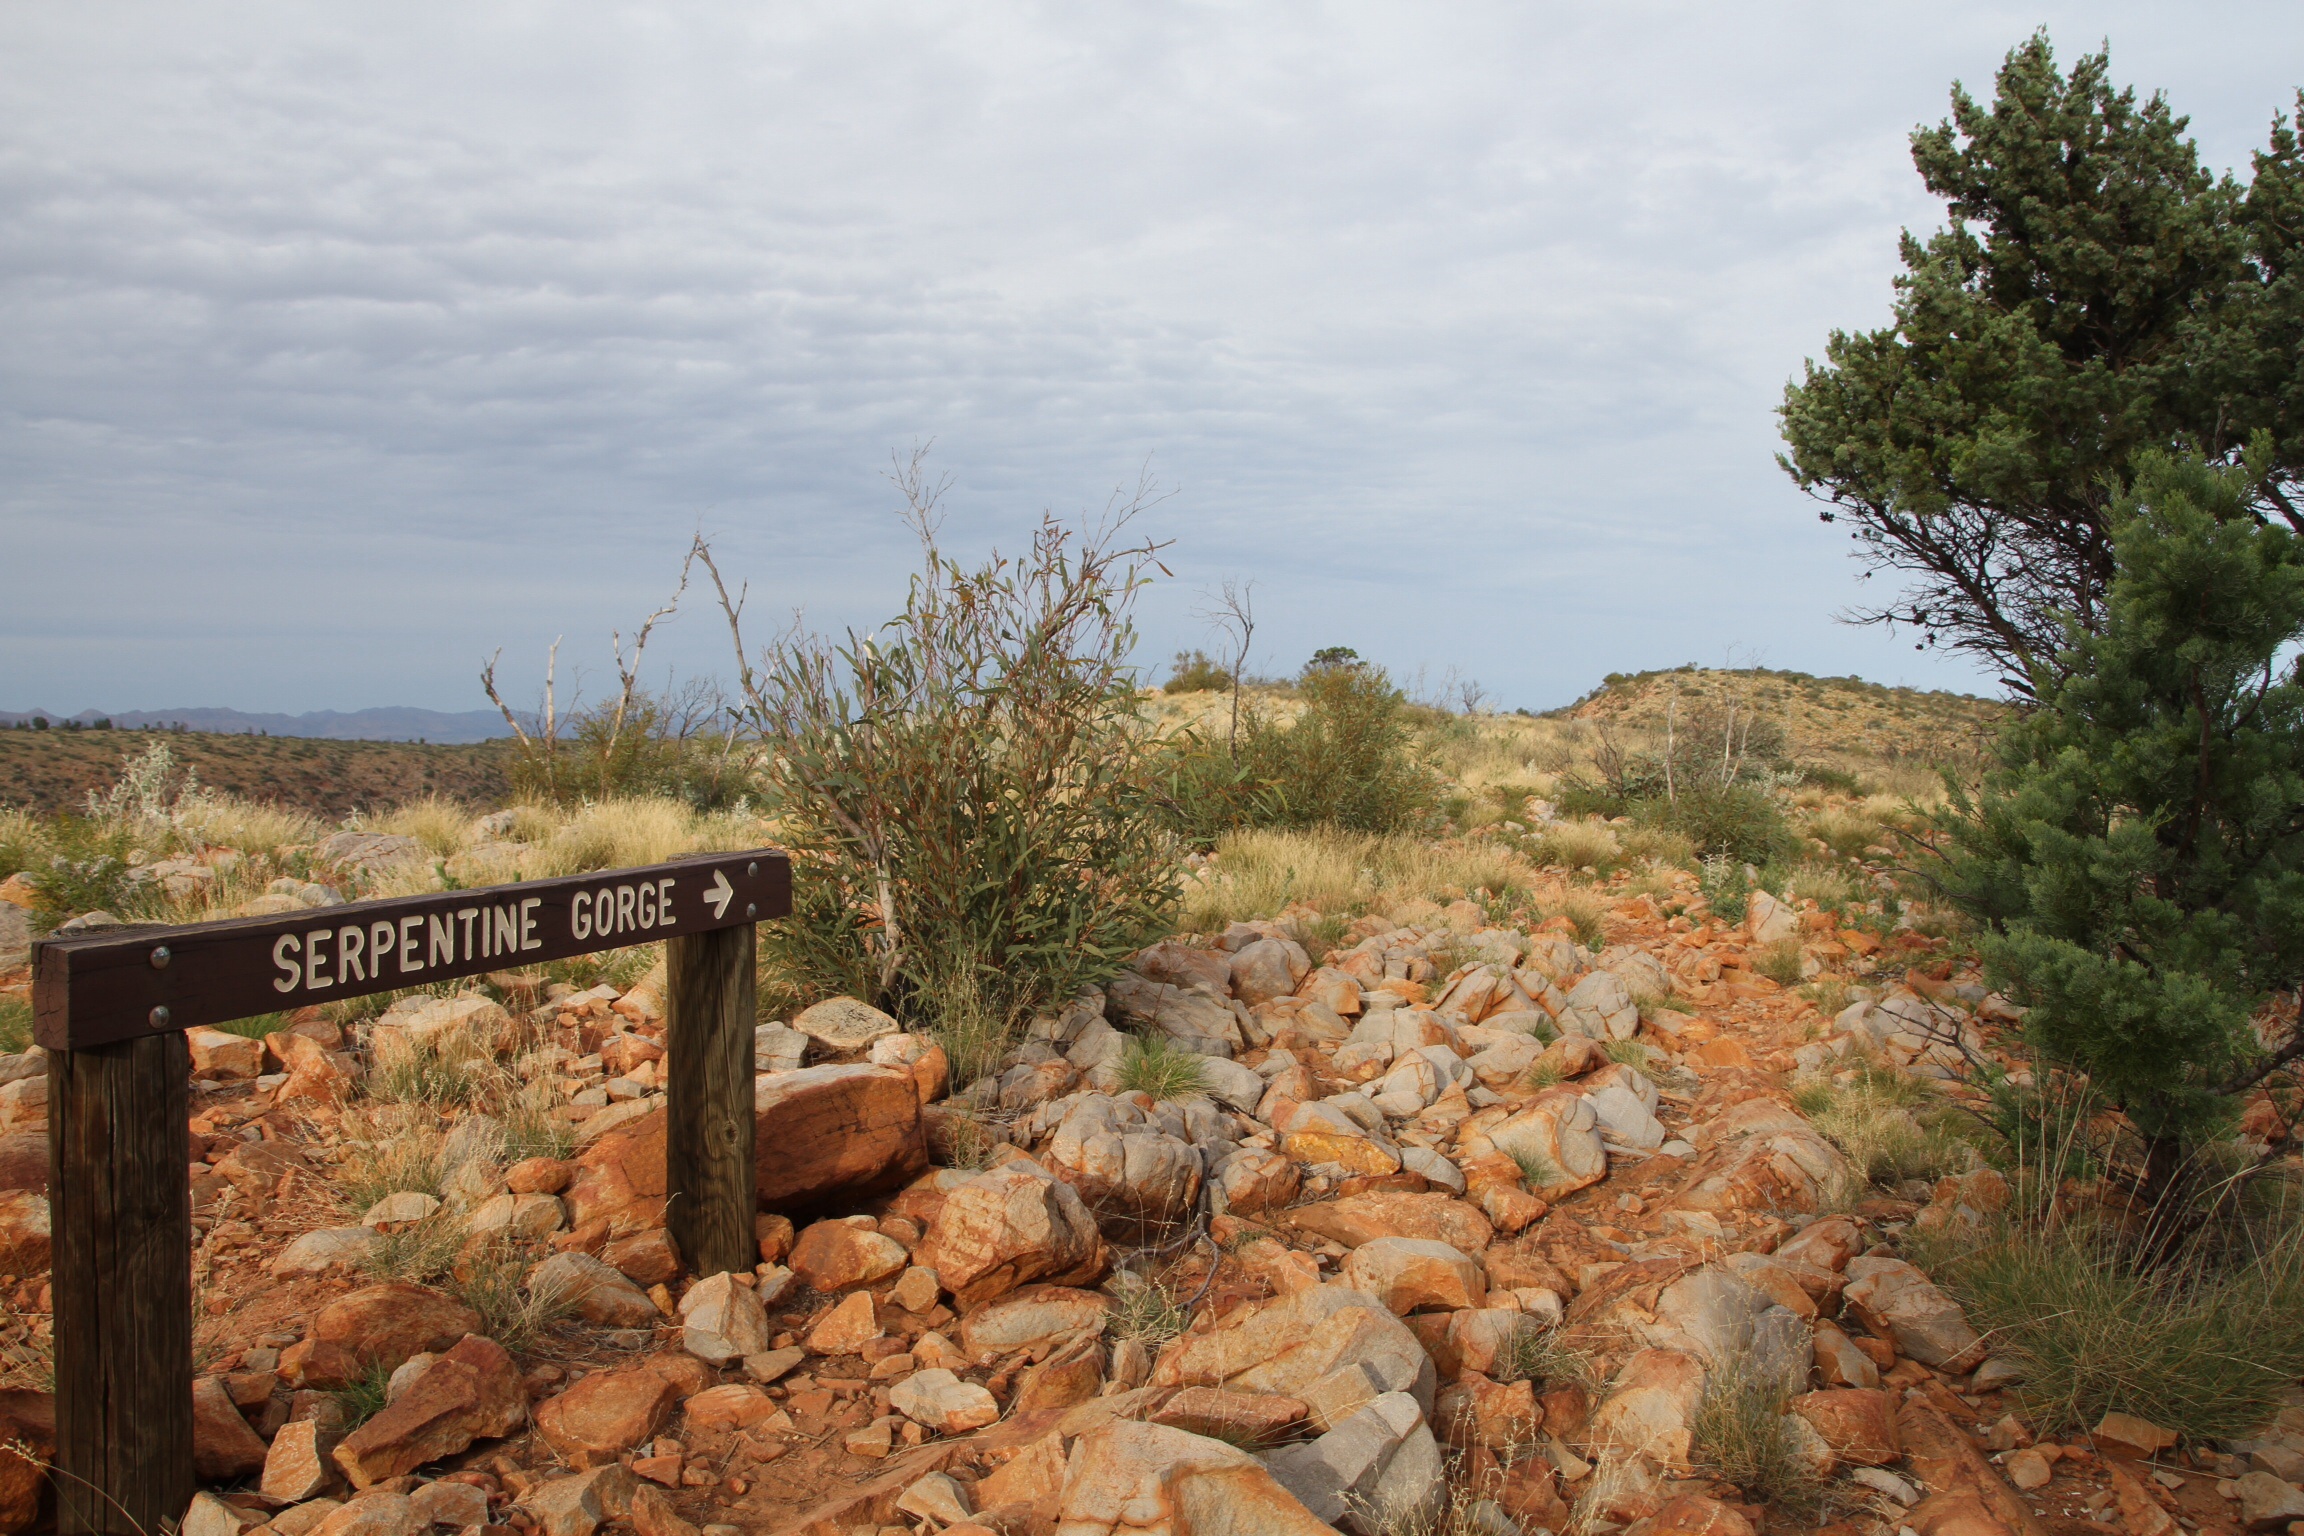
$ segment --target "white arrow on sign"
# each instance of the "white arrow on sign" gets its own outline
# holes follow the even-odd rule
[[[714,887],[708,888],[703,898],[713,906],[715,919],[723,918],[736,892],[728,881],[724,871],[716,869],[714,873]]]

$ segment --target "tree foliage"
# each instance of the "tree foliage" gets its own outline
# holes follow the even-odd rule
[[[1925,643],[1948,644],[1996,665],[2019,691],[2062,650],[2067,616],[2091,630],[2102,622],[2113,566],[2112,499],[2148,452],[2187,450],[2230,464],[2258,433],[2271,444],[2236,511],[2304,529],[2304,279],[2297,257],[2304,226],[2304,169],[2293,124],[2277,115],[2249,186],[2207,171],[2168,102],[2112,86],[2106,53],[2087,55],[2060,74],[2045,34],[2008,53],[1988,106],[1955,85],[1950,120],[1913,134],[1912,154],[1925,186],[1948,205],[1949,226],[1924,240],[1904,235],[1891,326],[1829,337],[1825,359],[1787,387],[1781,414],[1787,472],[1828,506],[1824,520],[1847,519],[1865,564],[1906,582],[1898,596],[1856,618],[1916,627]]]
[[[2304,539],[2246,515],[2270,449],[2261,443],[2244,465],[2226,468],[2144,452],[2135,486],[2109,509],[2114,569],[2095,631],[2072,619],[2056,666],[2035,669],[2038,706],[2010,724],[1979,796],[1955,795],[1942,874],[1946,895],[1988,929],[1981,945],[1990,979],[2029,1009],[2027,1044],[2048,1063],[2082,1071],[2163,1158],[2218,1127],[2233,1096],[2297,1059],[2299,1044],[2259,1040],[2250,1016],[2269,995],[2304,980],[2304,687],[2296,647],[2304,635]]]

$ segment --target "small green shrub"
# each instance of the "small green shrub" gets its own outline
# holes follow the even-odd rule
[[[1854,773],[1835,766],[1818,762],[1801,762],[1796,765],[1801,783],[1848,796],[1861,796],[1871,793],[1871,787]]]
[[[1671,802],[1643,801],[1631,811],[1638,818],[1684,835],[1697,854],[1764,866],[1790,857],[1797,851],[1798,840],[1773,792],[1753,784],[1741,784],[1705,785],[1683,791]]]
[[[503,1075],[488,1044],[461,1030],[442,1030],[432,1035],[403,1042],[379,1051],[369,1078],[369,1095],[379,1102],[425,1106],[437,1110],[484,1105],[503,1087]]]
[[[1785,987],[1797,986],[1802,978],[1802,954],[1798,939],[1787,938],[1768,945],[1752,956],[1753,970]]]
[[[382,1280],[423,1285],[448,1273],[467,1235],[464,1226],[442,1211],[398,1231],[382,1233],[379,1242],[364,1255],[362,1265],[371,1274]]]
[[[1606,908],[1596,897],[1584,892],[1571,892],[1537,914],[1538,925],[1557,917],[1565,917],[1570,923],[1576,941],[1589,949],[1596,950],[1604,943]]]
[[[1189,1311],[1165,1284],[1123,1272],[1105,1287],[1114,1300],[1106,1316],[1106,1331],[1113,1337],[1137,1342],[1152,1350],[1180,1336],[1190,1321]]]
[[[34,917],[46,928],[91,911],[103,910],[127,917],[132,901],[127,855],[134,846],[134,833],[126,827],[94,818],[66,815],[54,819],[45,863],[29,872],[33,885]]]
[[[1540,863],[1575,870],[1589,869],[1602,876],[1614,873],[1626,861],[1626,851],[1616,829],[1599,822],[1573,820],[1550,823],[1525,842],[1529,857]]]
[[[1232,688],[1232,673],[1220,663],[1200,649],[1179,650],[1173,660],[1169,677],[1162,690],[1170,694],[1187,692],[1222,691]]]
[[[1143,1092],[1159,1100],[1177,1100],[1205,1090],[1204,1072],[1199,1057],[1174,1045],[1164,1037],[1144,1035],[1131,1038],[1125,1049],[1117,1072],[1122,1092]]]
[[[422,1122],[391,1113],[372,1117],[347,1143],[335,1176],[339,1192],[357,1216],[385,1196],[405,1190],[438,1196],[446,1173],[440,1137],[425,1115]]]
[[[577,1128],[551,1113],[560,1103],[547,1080],[524,1083],[519,1090],[506,1096],[497,1109],[503,1137],[502,1158],[507,1165],[537,1156],[563,1161],[574,1152]]]
[[[285,1012],[276,1011],[239,1019],[220,1022],[210,1026],[220,1031],[258,1040],[286,1028],[289,1015]]]
[[[1648,1047],[1636,1039],[1609,1040],[1602,1045],[1602,1052],[1610,1061],[1628,1067],[1644,1076],[1653,1078],[1654,1070]]]
[[[1563,1175],[1540,1152],[1518,1147],[1509,1154],[1520,1170],[1524,1181],[1531,1190],[1543,1189],[1559,1182]],[[1546,1063],[1530,1069],[1528,1076],[1532,1082]],[[1551,1081],[1555,1082],[1559,1080],[1555,1067]]]
[[[35,873],[46,864],[49,851],[49,839],[44,823],[28,812],[0,807],[0,881],[22,871],[31,871]]]
[[[1741,922],[1745,917],[1751,889],[1738,862],[1723,856],[1713,856],[1702,860],[1700,887],[1710,913],[1730,924]]]
[[[392,1367],[380,1360],[368,1368],[346,1387],[334,1393],[342,1415],[342,1428],[348,1433],[371,1419],[385,1407]]]
[[[34,1010],[27,1000],[12,993],[0,994],[0,1053],[15,1054],[28,1049],[33,1042]]]
[[[1973,1146],[1952,1128],[1953,1112],[1926,1080],[1886,1068],[1859,1068],[1855,1082],[1843,1087],[1823,1078],[1804,1079],[1793,1088],[1794,1104],[1824,1136],[1843,1151],[1859,1179],[1890,1187],[1914,1179],[1930,1180],[1968,1169],[1978,1160]]]
[[[1370,834],[1431,831],[1441,812],[1442,782],[1411,732],[1408,703],[1381,668],[1354,662],[1307,668],[1298,685],[1306,708],[1284,725],[1255,710],[1243,713],[1236,747],[1186,736],[1165,748],[1164,799],[1173,826],[1188,839],[1207,844],[1226,830],[1243,827],[1333,828]]]
[[[1494,1379],[1503,1382],[1527,1380],[1541,1388],[1569,1386],[1591,1389],[1599,1385],[1591,1352],[1570,1346],[1558,1328],[1540,1326],[1532,1319],[1524,1321],[1510,1334],[1495,1363]]]
[[[528,1352],[555,1323],[573,1313],[577,1296],[569,1286],[529,1290],[522,1286],[522,1277],[535,1262],[536,1254],[501,1238],[484,1244],[464,1255],[453,1288],[458,1298],[478,1312],[482,1320],[481,1332],[515,1354]]]

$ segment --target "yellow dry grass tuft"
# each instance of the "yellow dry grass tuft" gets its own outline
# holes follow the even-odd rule
[[[1454,901],[1485,891],[1492,896],[1529,889],[1539,877],[1536,867],[1508,848],[1484,841],[1431,843],[1409,838],[1313,829],[1296,831],[1250,830],[1227,834],[1185,887],[1182,920],[1189,931],[1216,931],[1233,921],[1268,916],[1293,903],[1304,903],[1325,914],[1390,911],[1413,900]]]

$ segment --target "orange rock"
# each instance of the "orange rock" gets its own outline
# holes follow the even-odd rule
[[[1307,1411],[1304,1402],[1284,1395],[1237,1392],[1207,1387],[1189,1387],[1176,1392],[1151,1415],[1151,1421],[1239,1446],[1274,1445],[1304,1423]]]
[[[808,1335],[807,1348],[822,1355],[840,1355],[856,1353],[872,1340],[883,1336],[870,1293],[858,1291],[852,1294],[818,1321]]]
[[[922,1171],[927,1162],[918,1088],[908,1069],[864,1063],[804,1068],[756,1080],[755,1097],[758,1199],[768,1208],[804,1207],[837,1195],[853,1196],[898,1187]]]
[[[1071,1407],[1097,1397],[1104,1384],[1104,1347],[1099,1333],[1083,1333],[1025,1372],[1018,1381],[1009,1406],[1016,1414]]]
[[[1694,1494],[1681,1494],[1670,1499],[1652,1514],[1633,1523],[1624,1536],[1754,1536],[1754,1526],[1736,1510],[1717,1500]]]
[[[556,1452],[579,1470],[604,1466],[657,1433],[669,1417],[678,1396],[672,1383],[654,1371],[638,1367],[594,1372],[536,1409],[537,1429]]]
[[[788,1260],[795,1275],[812,1289],[828,1294],[879,1281],[904,1269],[910,1259],[903,1245],[876,1230],[868,1218],[817,1221],[801,1232]]]
[[[1685,1053],[1685,1059],[1695,1066],[1707,1068],[1751,1068],[1753,1063],[1743,1043],[1735,1038],[1721,1037],[1700,1044]]]
[[[603,1250],[601,1258],[639,1285],[645,1287],[668,1283],[679,1276],[683,1267],[677,1245],[667,1228],[654,1227],[608,1243]]]
[[[1377,1238],[1414,1238],[1442,1242],[1467,1254],[1482,1253],[1494,1238],[1491,1222],[1471,1205],[1442,1193],[1369,1193],[1303,1206],[1286,1213],[1280,1224],[1354,1248]],[[1506,1159],[1497,1159],[1511,1167],[1517,1185],[1519,1170]]]
[[[193,1460],[198,1477],[207,1481],[233,1481],[259,1471],[265,1464],[266,1448],[232,1400],[221,1376],[203,1375],[193,1382]]]
[[[462,1338],[483,1326],[478,1313],[464,1304],[427,1288],[397,1282],[368,1286],[332,1301],[315,1315],[306,1338],[283,1354],[280,1370],[291,1387],[344,1388],[378,1364],[392,1370],[420,1352],[446,1352]]]
[[[2096,1427],[2092,1436],[2099,1450],[2109,1450],[2134,1457],[2151,1457],[2173,1447],[2179,1438],[2175,1433],[2140,1417],[2124,1413],[2108,1413]]]
[[[389,1404],[334,1448],[333,1458],[357,1488],[367,1488],[429,1462],[464,1451],[477,1439],[507,1436],[526,1422],[528,1404],[520,1373],[509,1354],[492,1340],[473,1333],[435,1360]]]
[[[1435,1403],[1435,1426],[1447,1441],[1461,1451],[1479,1445],[1500,1452],[1534,1447],[1545,1419],[1528,1380],[1500,1384],[1479,1373],[1467,1373],[1438,1392]]]
[[[975,1491],[975,1503],[980,1511],[1019,1506],[1045,1512],[1051,1524],[1065,1478],[1066,1452],[1062,1436],[1054,1431],[1017,1451],[1011,1458],[980,1480]]]
[[[1479,1306],[1486,1296],[1486,1282],[1478,1263],[1468,1255],[1447,1243],[1420,1239],[1387,1237],[1370,1240],[1352,1251],[1343,1262],[1341,1279],[1351,1288],[1378,1297],[1398,1316],[1421,1310],[1455,1310]]]
[[[568,1186],[577,1170],[575,1164],[545,1157],[531,1157],[514,1163],[505,1171],[507,1186],[514,1194],[527,1193],[557,1194]]]
[[[696,1429],[750,1429],[777,1418],[782,1412],[762,1389],[748,1383],[732,1383],[706,1389],[687,1398],[682,1407],[687,1423]]]
[[[1840,1388],[1808,1392],[1792,1398],[1788,1407],[1813,1427],[1841,1461],[1852,1465],[1885,1466],[1902,1459],[1902,1448],[1896,1425],[1894,1398],[1878,1389]]]
[[[1504,1470],[1495,1492],[1497,1503],[1525,1530],[1543,1528],[1557,1531],[1566,1527],[1570,1512],[1568,1504],[1559,1496],[1555,1469],[1547,1456],[1526,1456]]]
[[[1401,1166],[1397,1155],[1365,1137],[1327,1131],[1309,1130],[1288,1133],[1283,1139],[1280,1150],[1290,1160],[1303,1164],[1337,1164],[1354,1173],[1385,1174],[1396,1172]]]
[[[1076,1192],[1027,1160],[1016,1160],[976,1176],[949,1192],[913,1257],[917,1264],[935,1270],[943,1287],[964,1309],[973,1308],[1037,1279],[1065,1285],[1086,1285],[1101,1278],[1109,1257],[1094,1220]]]

